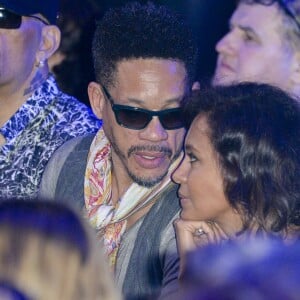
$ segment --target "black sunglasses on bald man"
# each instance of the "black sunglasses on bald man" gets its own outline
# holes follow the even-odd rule
[[[0,29],[19,29],[22,23],[22,16],[14,13],[2,7],[0,7]],[[33,18],[38,20],[42,22],[47,25],[50,25],[46,21],[41,18],[37,16],[31,15],[29,15],[25,17],[28,17]]]

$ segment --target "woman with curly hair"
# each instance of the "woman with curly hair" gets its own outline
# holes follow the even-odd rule
[[[280,89],[264,84],[245,83],[232,86],[214,88],[194,94],[184,107],[188,130],[185,142],[185,157],[173,175],[173,180],[181,185],[178,191],[182,207],[181,216],[175,223],[178,247],[182,260],[180,269],[183,269],[185,252],[193,249],[199,245],[210,243],[221,243],[227,240],[239,240],[255,236],[272,236],[287,241],[298,236],[300,220],[300,108],[298,102]]]

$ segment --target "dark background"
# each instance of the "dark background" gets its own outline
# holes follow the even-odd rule
[[[61,29],[62,33],[62,41],[60,50],[66,57],[64,61],[53,69],[59,85],[62,90],[76,97],[87,104],[89,104],[87,94],[87,84],[94,79],[91,55],[91,43],[96,21],[111,7],[119,6],[130,1],[120,0],[61,0],[60,18],[58,20],[58,25]],[[213,73],[216,60],[215,43],[227,32],[228,26],[228,20],[235,6],[235,0],[153,0],[154,3],[165,5],[185,16],[192,27],[195,33],[199,46],[200,57],[197,70],[198,80],[204,85],[208,83]],[[148,1],[140,1],[142,4]]]

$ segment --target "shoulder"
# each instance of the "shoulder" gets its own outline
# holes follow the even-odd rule
[[[40,186],[39,193],[39,197],[43,199],[48,199],[53,200],[56,196],[55,192],[57,187],[60,176],[65,171],[63,170],[68,169],[69,176],[65,177],[65,181],[68,181],[70,176],[75,176],[73,175],[77,173],[75,169],[80,169],[84,168],[90,145],[93,139],[94,135],[85,136],[74,138],[68,141],[55,151],[47,165],[43,174]]]
[[[178,217],[180,209],[179,200],[177,196],[177,191],[178,185],[172,184],[163,192],[147,214],[144,219],[140,231],[146,230],[146,232],[150,230],[155,231],[156,239],[157,246],[159,247],[159,252],[163,255],[167,251],[175,252],[174,251],[175,232],[173,226],[173,221]]]
[[[59,123],[58,126],[64,126],[64,128],[68,128],[69,134],[74,136],[78,136],[77,132],[81,135],[96,132],[100,128],[102,123],[93,113],[90,107],[89,107],[72,96],[60,92],[56,95],[56,99],[53,103],[52,111],[57,115]],[[69,129],[71,128],[71,132]]]
[[[60,147],[55,151],[49,163],[60,162],[62,163],[58,165],[63,164],[70,155],[76,153],[84,151],[88,151],[90,147],[90,145],[95,135],[91,134],[90,135],[82,136],[73,138],[66,142]]]
[[[54,105],[62,112],[69,113],[71,114],[75,112],[76,113],[80,111],[84,112],[91,112],[91,111],[90,107],[89,107],[73,96],[66,94],[61,91],[59,91],[55,96],[56,100]],[[73,109],[73,111],[70,111],[70,109]]]

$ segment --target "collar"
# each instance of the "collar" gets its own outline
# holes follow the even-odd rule
[[[26,101],[10,119],[0,129],[0,133],[5,137],[7,145],[13,139],[21,133],[27,126],[48,104],[52,102],[55,97],[59,92],[57,85],[53,76],[50,74],[46,81],[39,87],[34,91]]]

